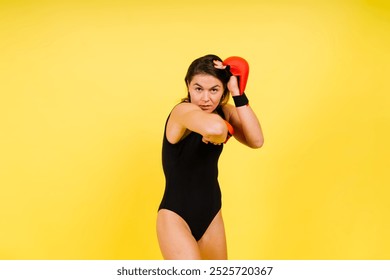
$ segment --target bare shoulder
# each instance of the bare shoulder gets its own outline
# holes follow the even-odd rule
[[[199,106],[196,105],[188,102],[182,102],[175,106],[171,112],[171,115],[169,121],[171,123],[182,123],[185,116],[186,115],[189,113],[196,111],[202,111]]]
[[[186,113],[193,110],[200,110],[200,108],[196,105],[189,102],[182,102],[178,104],[172,109],[171,115],[180,115],[184,113]]]
[[[192,111],[197,110],[201,110],[198,106],[188,102],[182,102],[175,106],[172,110],[169,118],[167,124],[166,130],[166,134],[167,138],[170,143],[174,144],[180,141],[184,136],[188,134],[188,130],[183,124],[183,116]]]

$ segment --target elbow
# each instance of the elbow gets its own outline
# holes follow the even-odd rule
[[[249,147],[253,148],[254,149],[258,149],[262,147],[264,143],[264,139],[262,138],[258,138],[260,139],[257,139],[251,143],[250,143]]]
[[[208,126],[207,130],[205,134],[206,134],[208,138],[213,138],[211,139],[220,140],[222,143],[225,139],[227,134],[227,128],[224,122],[216,122],[209,126]]]

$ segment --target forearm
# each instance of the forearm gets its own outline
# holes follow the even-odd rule
[[[226,139],[228,131],[226,124],[220,116],[216,114],[210,114],[210,116],[207,116],[209,120],[209,122],[204,124],[206,125],[205,126],[201,134],[203,137],[203,141],[206,142],[210,142],[215,144],[219,144],[224,142]]]
[[[180,122],[182,126],[203,136],[205,142],[219,143],[223,143],[226,139],[227,133],[227,129],[226,125],[224,121],[218,114],[212,113],[206,113],[202,111],[199,107],[191,104],[186,104],[181,106],[186,110],[177,117],[176,112],[174,117]],[[188,107],[190,108],[188,111]]]
[[[264,140],[262,131],[260,123],[256,115],[250,106],[242,106],[236,108],[236,111],[241,124],[241,130],[243,135],[245,139],[245,144],[252,148],[260,148],[263,144]]]
[[[231,92],[231,94],[234,100],[235,105],[235,110],[237,115],[238,121],[238,126],[240,131],[238,136],[243,143],[252,148],[258,148],[262,147],[264,141],[261,126],[259,121],[256,115],[250,106],[247,99],[245,93],[241,94],[239,89],[237,86],[233,86]],[[240,97],[241,102],[237,102],[235,98]],[[244,104],[247,103],[246,105],[238,104],[242,102],[242,100],[245,100]]]

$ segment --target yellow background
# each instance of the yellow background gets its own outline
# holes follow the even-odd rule
[[[244,56],[251,65],[247,94],[264,130],[265,144],[261,150],[252,150],[230,139],[220,160],[220,177],[230,259],[390,259],[390,178],[389,174],[390,112],[390,5],[388,1],[248,1],[85,1],[10,1],[0,1],[0,259],[161,259],[155,232],[156,211],[163,193],[164,183],[160,157],[164,122],[170,110],[186,93],[184,78],[188,65],[197,57],[213,53],[225,58],[232,55]]]

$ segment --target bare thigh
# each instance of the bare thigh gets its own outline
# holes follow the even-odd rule
[[[226,238],[223,220],[221,211],[219,211],[200,240],[198,242],[199,247],[202,259],[227,260],[227,251]]]
[[[158,212],[157,219],[157,233],[160,249],[164,258],[168,260],[197,260],[201,259],[201,257],[199,249],[198,244],[192,234],[187,224],[179,215],[172,211],[166,209],[162,209]]]

